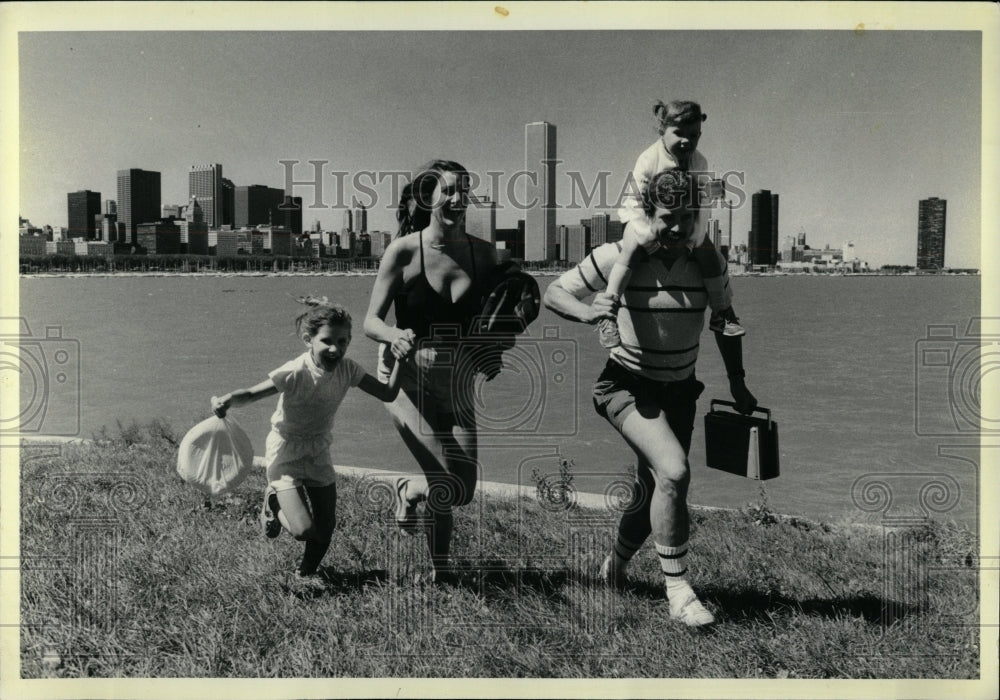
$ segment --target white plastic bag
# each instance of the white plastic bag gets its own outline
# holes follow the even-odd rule
[[[177,461],[177,470],[182,479],[211,496],[217,496],[234,488],[248,476],[253,463],[253,448],[247,435],[232,417],[222,418],[213,416],[192,427],[183,438],[179,447]]]

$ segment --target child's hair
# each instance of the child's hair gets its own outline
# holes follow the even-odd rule
[[[469,176],[467,170],[457,162],[448,160],[432,160],[422,166],[412,180],[403,187],[397,210],[397,219],[399,226],[396,236],[398,238],[426,227],[430,221],[430,213],[433,206],[434,191],[442,174],[446,172],[455,173],[462,182],[467,183]]]
[[[708,116],[702,112],[699,104],[695,102],[675,100],[665,103],[658,101],[653,105],[653,110],[657,123],[658,132],[662,137],[667,127],[680,125],[686,123],[699,121],[704,122]]]
[[[324,325],[337,326],[349,326],[352,322],[349,312],[339,304],[329,302],[327,297],[315,297],[311,295],[297,297],[298,302],[307,305],[308,309],[295,318],[296,333],[300,335],[305,332],[311,337],[315,336]]]
[[[641,192],[642,205],[647,216],[651,216],[658,207],[673,209],[683,205],[693,206],[695,201],[694,180],[689,173],[677,168],[668,168],[657,173],[646,182]]]

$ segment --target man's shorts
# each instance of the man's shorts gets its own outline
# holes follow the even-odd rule
[[[593,387],[593,399],[595,410],[620,432],[627,417],[637,410],[642,417],[655,418],[662,410],[671,429],[686,453],[690,447],[698,398],[704,390],[704,384],[692,376],[676,382],[658,382],[635,374],[613,360],[609,360]]]
[[[282,435],[273,429],[267,437],[265,461],[267,465],[266,477],[269,485],[277,491],[293,489],[300,486],[321,487],[335,483],[336,477],[330,453],[332,436],[328,434],[306,438],[295,438]]]

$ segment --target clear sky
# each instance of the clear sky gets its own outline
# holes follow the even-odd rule
[[[236,185],[284,186],[283,159],[299,159],[295,179],[313,179],[309,160],[326,160],[323,208],[305,210],[304,223],[339,229],[343,215],[332,171],[411,170],[430,157],[454,158],[476,173],[499,172],[502,189],[524,167],[524,123],[545,120],[557,126],[559,204],[570,205],[570,170],[590,187],[605,170],[612,204],[638,154],[656,140],[651,108],[656,99],[694,99],[708,114],[700,147],[714,170],[744,172],[747,194],[763,188],[780,194],[780,236],[805,231],[813,248],[853,241],[861,257],[873,264],[915,264],[918,200],[933,196],[948,200],[946,265],[980,268],[982,51],[979,33],[948,31],[634,31],[236,32],[49,32],[20,34],[20,214],[36,224],[67,225],[66,193],[83,189],[100,191],[103,199],[116,198],[116,170],[138,168],[162,172],[162,203],[185,203],[190,165],[216,162]],[[393,203],[385,183],[369,216],[369,229],[394,229]],[[749,200],[734,213],[734,243],[745,242],[751,218]],[[500,191],[498,226],[513,226],[520,217]],[[596,210],[593,206],[560,210],[558,223],[574,223]],[[297,187],[295,193],[311,204],[312,189]]]

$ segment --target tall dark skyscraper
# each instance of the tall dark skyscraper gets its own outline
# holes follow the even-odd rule
[[[93,240],[98,238],[95,217],[101,217],[101,196],[99,192],[86,190],[68,193],[68,238],[82,238],[86,240]]]
[[[235,186],[234,197],[234,218],[233,223],[236,228],[242,228],[270,224],[273,218],[275,224],[279,224],[279,219],[284,216],[276,210],[284,201],[284,190],[277,188],[273,188],[261,185]]]
[[[210,228],[218,228],[223,224],[224,214],[224,201],[225,195],[223,185],[222,164],[210,164],[199,166],[192,166],[189,175],[189,198],[196,197],[203,210],[206,222]]]
[[[944,268],[946,222],[946,200],[934,197],[919,201],[918,227],[917,268],[923,270],[938,270]]]
[[[154,171],[146,171],[139,169],[117,170],[117,199],[118,221],[124,224],[125,243],[136,244],[136,228],[138,224],[155,222],[160,219],[161,199],[161,173]]]
[[[302,205],[302,197],[295,197],[285,196],[283,202],[272,211],[272,224],[289,229],[293,235],[301,235],[303,230],[302,225],[303,218]]]
[[[769,190],[760,190],[752,195],[752,204],[751,227],[749,245],[750,263],[756,265],[773,265],[777,263],[778,247],[778,194],[772,194]]]
[[[235,219],[235,186],[233,182],[223,177],[221,181],[222,203],[222,214],[221,225],[234,225]]]
[[[556,246],[556,126],[545,121],[525,124],[525,170],[529,175],[524,178],[526,184],[525,191],[525,242],[524,259],[542,261],[554,259]]]

